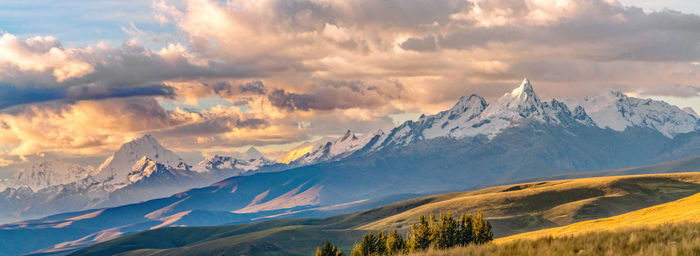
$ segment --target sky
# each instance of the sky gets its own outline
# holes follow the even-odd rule
[[[97,165],[122,144],[148,133],[156,137],[164,146],[193,161],[210,154],[242,151],[253,145],[268,155],[275,156],[305,141],[342,134],[348,129],[360,134],[389,129],[400,122],[449,108],[460,96],[476,93],[491,101],[515,87],[527,75],[542,98],[586,97],[617,89],[638,97],[659,99],[700,110],[700,1],[530,0],[383,0],[230,0],[147,1],[135,0],[109,1],[23,1],[7,0],[0,2],[0,177],[6,176],[31,163],[57,157],[82,164]]]

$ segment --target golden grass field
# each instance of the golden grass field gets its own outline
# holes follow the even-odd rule
[[[648,227],[652,228],[661,225],[689,222],[700,222],[700,193],[679,200],[611,217],[580,222],[561,227],[552,228],[519,234],[498,239],[493,242],[498,243],[504,243],[510,241],[521,239],[535,239],[549,236],[554,237],[573,236],[591,232],[609,231],[613,231],[625,228],[641,228]]]
[[[443,250],[432,249],[422,252],[411,254],[412,256],[435,255],[445,256],[458,255],[633,255],[700,255],[700,193],[674,201],[611,217],[574,223],[566,226],[546,229],[514,235],[497,239],[491,243],[483,245],[473,245]]]
[[[497,237],[501,237],[545,228],[562,226],[577,222],[612,216],[683,198],[700,192],[700,173],[676,173],[674,174],[661,174],[601,177],[539,182],[493,187],[475,191],[440,195],[443,199],[415,207],[406,211],[373,221],[355,228],[363,230],[371,230],[406,229],[410,223],[415,223],[420,215],[445,211],[474,213],[482,210],[493,225]]]

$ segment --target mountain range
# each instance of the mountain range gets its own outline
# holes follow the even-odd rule
[[[0,204],[5,205],[0,210],[0,220],[12,220],[46,216],[55,213],[121,205],[170,195],[189,188],[205,186],[224,178],[257,170],[264,166],[272,166],[276,163],[266,158],[253,147],[240,156],[244,159],[216,155],[208,158],[193,167],[187,164],[173,152],[165,148],[150,134],[124,144],[95,170],[58,159],[47,160],[33,165],[0,183],[4,189],[0,194]]]
[[[10,187],[0,194],[0,203],[8,205],[15,216],[29,216],[56,207],[57,212],[81,211],[50,216],[45,218],[0,226],[0,236],[21,238],[30,235],[53,236],[53,240],[39,243],[28,251],[51,247],[69,250],[135,231],[170,226],[191,226],[249,222],[272,218],[290,217],[329,216],[426,193],[462,190],[528,179],[656,163],[700,154],[700,124],[696,116],[664,102],[634,98],[618,92],[579,100],[540,100],[529,80],[525,79],[519,86],[490,104],[478,95],[463,96],[452,108],[434,115],[423,115],[418,120],[406,122],[385,133],[381,131],[360,136],[348,132],[336,140],[305,147],[306,152],[288,163],[276,163],[263,157],[243,159],[215,155],[192,168],[149,135],[126,144],[95,171],[85,170],[72,184],[46,185],[35,192],[30,186]]]

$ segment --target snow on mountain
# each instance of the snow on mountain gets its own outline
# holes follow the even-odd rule
[[[144,157],[163,164],[171,166],[176,166],[181,165],[182,159],[171,151],[163,147],[157,142],[155,138],[150,135],[145,136],[122,145],[120,149],[107,159],[98,169],[98,173],[94,176],[95,180],[118,187],[124,186],[128,184],[128,176],[135,164]]]
[[[571,106],[582,106],[600,128],[609,128],[618,131],[622,131],[631,126],[646,127],[656,130],[667,137],[672,138],[679,134],[693,131],[699,129],[698,118],[690,115],[679,108],[662,101],[657,101],[650,99],[641,99],[628,96],[618,91],[613,91],[603,95],[581,99],[567,99],[566,102]]]
[[[371,147],[373,151],[388,145],[405,145],[421,139],[432,139],[440,137],[447,137],[460,138],[484,135],[491,139],[506,129],[526,120],[531,120],[560,125],[576,123],[591,126],[595,124],[583,108],[576,108],[572,113],[564,103],[554,100],[547,102],[542,102],[535,93],[530,81],[526,78],[522,82],[519,87],[505,94],[492,104],[487,104],[483,98],[474,94],[462,97],[452,108],[434,115],[420,117],[418,121],[409,121],[401,125],[382,137],[375,140]]]
[[[230,175],[240,175],[252,171],[257,170],[265,166],[276,164],[277,162],[270,160],[263,156],[255,158],[252,157],[238,158],[227,156],[214,155],[205,159],[195,166],[192,170],[199,172],[208,172],[214,170],[229,170],[233,171]]]
[[[269,159],[255,148],[251,146],[247,151],[234,153],[229,156],[216,155],[206,158],[192,168],[194,171],[201,172],[208,172],[215,170],[232,171],[231,175],[239,175],[253,171],[258,170],[262,167],[277,164],[277,162]]]
[[[348,156],[364,147],[374,138],[378,136],[382,136],[384,133],[380,130],[374,133],[371,133],[358,138],[355,134],[348,130],[341,138],[314,146],[312,150],[289,164],[295,165],[306,165],[324,161],[334,160],[338,160]]]
[[[684,107],[686,108],[681,109],[685,112],[696,118],[700,118],[700,116],[690,107]]]
[[[27,187],[34,191],[53,186],[60,185],[69,184],[86,178],[92,174],[92,170],[81,166],[58,159],[54,159],[37,163],[36,163],[27,168],[24,169],[2,182],[5,187],[17,188],[22,187]]]
[[[130,183],[134,183],[145,178],[149,177],[154,173],[160,170],[165,169],[164,165],[152,160],[145,156],[144,156],[135,163],[131,170],[127,175],[127,179]]]

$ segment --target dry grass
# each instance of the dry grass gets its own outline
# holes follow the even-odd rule
[[[547,229],[515,235],[498,239],[494,242],[499,243],[521,239],[535,239],[543,237],[552,236],[557,237],[575,235],[596,231],[613,231],[621,228],[638,227],[652,227],[672,223],[681,222],[696,221],[700,220],[700,193],[695,195],[675,201],[643,209],[612,217],[575,223],[567,226]]]
[[[612,216],[679,199],[700,192],[700,173],[681,173],[675,174],[641,175],[591,178],[540,182],[494,187],[471,192],[450,194],[450,198],[434,201],[391,216],[367,223],[355,229],[374,230],[405,229],[417,221],[418,216],[445,211],[474,213],[482,210],[494,226],[495,234],[499,237],[541,229],[566,225],[576,222]]]
[[[532,240],[514,240],[483,245],[474,245],[444,250],[429,250],[424,252],[411,254],[411,256],[434,255],[442,256],[455,255],[492,255],[496,256],[525,255],[638,255],[700,255],[700,223],[678,223],[653,227],[620,228],[614,231],[592,232],[580,234],[575,236],[543,237]]]

